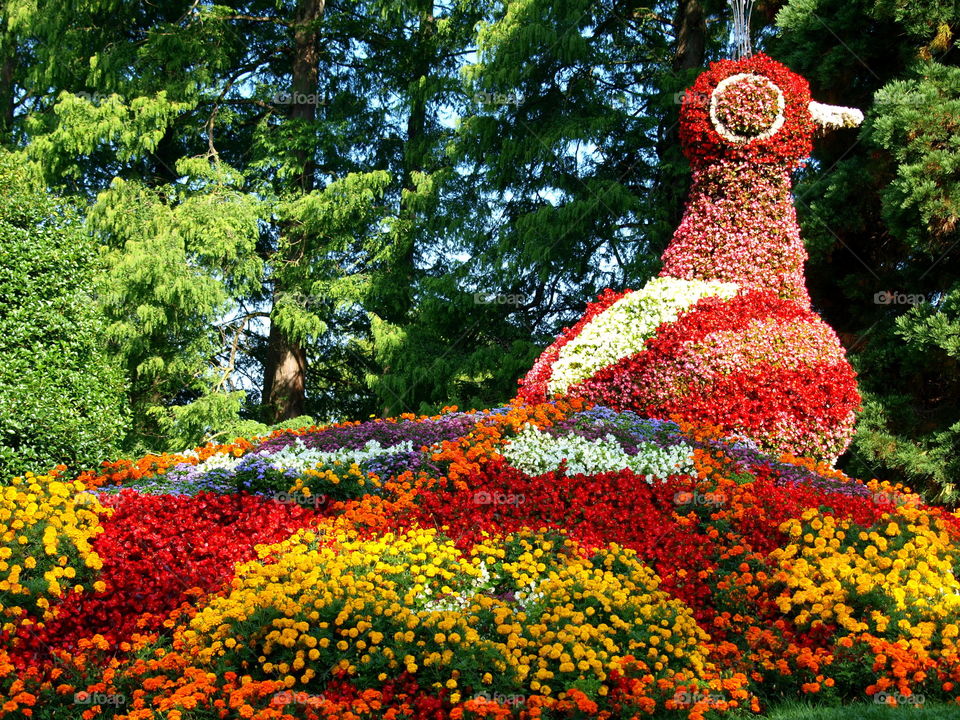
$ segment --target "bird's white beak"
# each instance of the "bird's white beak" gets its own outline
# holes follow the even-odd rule
[[[853,108],[824,104],[812,101],[808,104],[811,116],[821,129],[825,131],[842,128],[849,128],[858,126],[864,121],[864,115],[860,110]]]

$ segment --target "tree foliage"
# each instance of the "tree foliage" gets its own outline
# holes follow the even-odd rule
[[[101,339],[107,322],[99,311],[95,278],[102,261],[98,249],[83,231],[82,220],[73,209],[47,194],[20,157],[6,153],[0,155],[0,192],[5,200],[0,207],[0,358],[0,477],[50,469],[61,462],[91,467],[115,453],[127,419],[123,373],[115,358],[105,352]]]
[[[800,71],[812,78],[814,93],[825,100],[858,106],[867,111],[867,120],[859,136],[840,137],[824,145],[797,187],[798,206],[812,257],[808,276],[814,279],[813,296],[828,320],[841,331],[854,354],[866,403],[848,465],[854,473],[908,481],[942,500],[957,499],[960,450],[960,380],[957,363],[958,304],[960,168],[960,58],[954,38],[960,17],[957,4],[930,2],[816,2],[792,0],[778,14],[781,35],[772,44]]]

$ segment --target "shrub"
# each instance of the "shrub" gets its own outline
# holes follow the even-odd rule
[[[101,345],[104,321],[97,308],[94,288],[98,267],[98,254],[94,242],[85,235],[77,214],[35,185],[24,166],[12,155],[0,156],[0,249],[0,398],[0,479],[34,470],[51,468],[60,463],[87,467],[114,455],[126,425],[123,374]]]

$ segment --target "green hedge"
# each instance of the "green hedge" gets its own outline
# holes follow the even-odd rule
[[[29,470],[43,471],[59,463],[87,467],[116,454],[116,445],[125,428],[123,374],[103,348],[104,321],[98,311],[94,287],[98,266],[98,250],[94,241],[86,235],[77,215],[38,186],[16,155],[0,154],[0,305],[0,480]]]

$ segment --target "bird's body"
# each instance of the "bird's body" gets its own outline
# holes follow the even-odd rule
[[[663,266],[660,275],[664,277],[735,282],[744,289],[769,290],[779,297],[796,301],[805,307],[811,307],[804,279],[804,263],[808,257],[801,238],[791,194],[791,181],[788,169],[739,161],[694,169],[689,198],[683,218],[662,258]]]
[[[693,173],[690,197],[682,220],[664,254],[662,273],[641,290],[606,294],[589,306],[584,318],[549,347],[521,384],[521,396],[534,401],[562,393],[655,417],[676,416],[721,427],[725,432],[750,439],[766,450],[834,459],[848,446],[860,400],[853,371],[834,331],[811,310],[803,269],[806,257],[792,200],[790,172],[809,154],[815,128],[854,124],[863,118],[856,111],[813,104],[805,80],[762,54],[740,60],[719,62],[703,73],[685,97],[681,115],[681,139]]]

